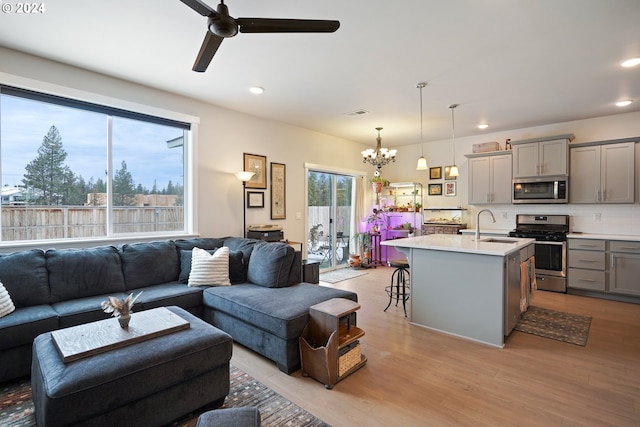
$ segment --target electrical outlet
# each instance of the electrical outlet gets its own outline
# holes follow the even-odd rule
[[[593,220],[597,222],[600,222],[601,220],[601,213],[594,213],[593,216]]]
[[[508,219],[508,215],[507,212],[502,212],[502,219],[506,219],[504,220]]]

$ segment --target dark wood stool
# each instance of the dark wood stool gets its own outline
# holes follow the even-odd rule
[[[406,306],[406,302],[409,298],[410,294],[409,287],[410,282],[409,263],[405,260],[388,260],[388,266],[396,268],[392,274],[390,285],[385,288],[385,290],[389,296],[389,302],[384,311],[388,309],[395,298],[397,307],[399,301],[402,300],[405,317],[407,317]]]

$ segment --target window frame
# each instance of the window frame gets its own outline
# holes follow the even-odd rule
[[[184,211],[183,216],[183,229],[176,231],[114,233],[110,219],[113,205],[109,202],[107,211],[106,236],[57,239],[6,241],[0,241],[0,252],[5,248],[21,248],[40,247],[44,244],[57,247],[84,247],[99,244],[112,244],[133,241],[156,240],[160,238],[175,238],[195,236],[198,221],[195,195],[197,190],[197,174],[195,161],[197,154],[198,129],[200,121],[199,117],[151,106],[109,97],[103,95],[37,81],[29,81],[29,85],[17,84],[5,74],[0,73],[0,93],[44,102],[106,114],[108,123],[114,116],[182,128],[184,133],[183,160]],[[108,155],[105,159],[111,165],[111,140],[109,136],[105,142]],[[112,167],[110,165],[108,177],[112,179]]]

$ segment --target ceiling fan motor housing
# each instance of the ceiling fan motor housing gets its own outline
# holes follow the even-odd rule
[[[238,32],[238,26],[232,18],[228,17],[219,16],[214,18],[209,18],[208,29],[214,34],[220,37],[226,38],[235,36]]]

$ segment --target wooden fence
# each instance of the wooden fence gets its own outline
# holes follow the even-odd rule
[[[1,221],[2,241],[38,240],[91,237],[106,236],[106,206],[2,206],[1,213]],[[138,233],[164,231],[179,231],[184,229],[184,211],[182,206],[157,206],[146,206],[144,207],[116,207],[112,209],[114,233]]]

